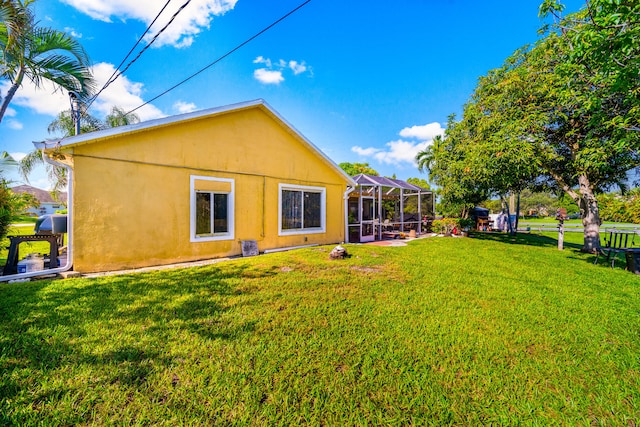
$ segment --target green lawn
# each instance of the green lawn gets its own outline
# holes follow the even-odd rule
[[[470,238],[432,238],[415,240],[405,247],[346,246],[352,257],[330,262],[326,246],[235,260],[204,267],[109,277],[0,285],[0,424],[12,426],[48,425],[269,425],[638,425],[640,414],[640,277],[621,269],[592,264],[593,256],[578,252],[569,238],[567,250],[558,251],[552,235],[520,235],[516,238],[492,233]]]

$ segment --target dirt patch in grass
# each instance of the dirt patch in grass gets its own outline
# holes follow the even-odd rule
[[[380,273],[384,271],[384,269],[380,267],[373,267],[357,266],[353,266],[349,269],[353,270],[368,273]]]

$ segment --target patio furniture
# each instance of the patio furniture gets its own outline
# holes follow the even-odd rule
[[[597,252],[594,264],[597,264],[601,254],[606,256],[606,262],[611,261],[611,267],[614,268],[617,255],[621,253],[625,253],[627,249],[634,248],[635,246],[635,240],[636,232],[610,231],[608,237],[605,234],[605,247]]]

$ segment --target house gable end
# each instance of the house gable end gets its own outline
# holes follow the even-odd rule
[[[171,167],[183,167],[204,171],[252,174],[264,176],[294,176],[305,181],[321,181],[329,174],[349,185],[351,180],[341,169],[272,110],[261,103],[252,107],[201,116],[196,119],[179,121],[130,133],[126,132],[93,142],[70,147],[74,158],[90,157],[114,161],[123,161]]]

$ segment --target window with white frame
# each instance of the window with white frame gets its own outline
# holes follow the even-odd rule
[[[325,232],[326,217],[326,189],[322,187],[301,186],[284,184],[280,184],[279,189],[279,235],[310,233],[321,233]]]
[[[231,179],[192,175],[190,184],[191,204],[191,219],[190,223],[191,233],[191,241],[234,240],[234,180]]]

